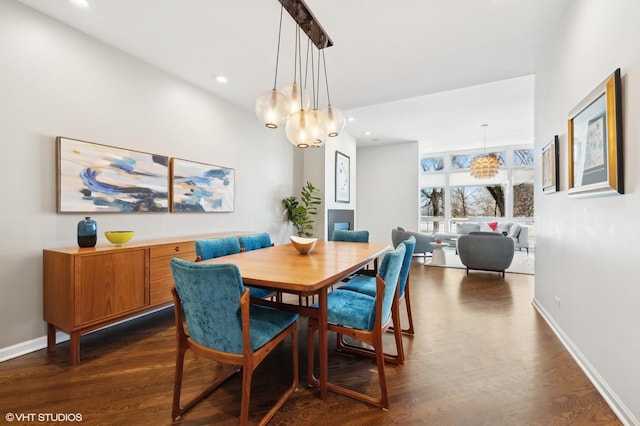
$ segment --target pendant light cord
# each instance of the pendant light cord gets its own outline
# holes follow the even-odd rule
[[[327,93],[328,105],[330,106],[331,104],[329,90],[328,78],[326,68],[326,60],[324,50],[323,48],[322,53],[323,63],[325,79],[325,84],[327,89]]]
[[[277,82],[278,71],[279,61],[279,57],[281,40],[281,36],[282,18],[283,14],[284,6],[282,6],[281,9],[279,25],[278,40],[277,49],[276,60],[275,73],[273,90],[276,90]]]

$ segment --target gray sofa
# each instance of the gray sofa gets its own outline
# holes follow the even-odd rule
[[[528,227],[518,223],[506,222],[497,222],[496,229],[492,229],[489,224],[495,222],[481,221],[479,222],[461,222],[456,225],[456,233],[440,232],[436,232],[434,235],[436,239],[441,239],[452,246],[456,247],[456,240],[463,235],[466,235],[472,232],[491,232],[500,235],[506,236],[512,239],[514,244],[514,249],[522,250],[524,248],[529,253],[529,231]]]
[[[393,246],[396,247],[401,242],[407,239],[411,236],[415,236],[416,242],[414,252],[414,256],[418,255],[424,257],[425,261],[427,256],[431,256],[434,247],[428,243],[436,241],[434,236],[418,232],[411,231],[407,231],[402,227],[398,226],[396,229],[392,229],[391,236]]]
[[[468,234],[460,236],[457,241],[457,247],[459,256],[461,261],[466,267],[467,275],[470,269],[501,272],[504,278],[506,268],[510,266],[514,256],[514,239],[499,234],[495,232],[473,232]]]

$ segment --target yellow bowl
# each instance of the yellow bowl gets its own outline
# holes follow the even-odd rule
[[[128,242],[132,239],[134,235],[134,231],[108,231],[104,233],[106,238],[112,243],[117,246],[121,246]]]
[[[317,242],[318,238],[307,238],[295,236],[290,236],[290,241],[291,239],[292,244],[300,254],[307,254],[311,252],[315,246]]]

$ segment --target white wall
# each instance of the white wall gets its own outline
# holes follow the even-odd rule
[[[638,259],[640,196],[638,190],[640,163],[640,51],[638,44],[640,37],[640,4],[635,0],[576,0],[571,3],[566,17],[553,38],[553,43],[542,57],[536,74],[535,113],[535,147],[539,159],[541,148],[557,133],[560,137],[561,192],[543,195],[540,190],[540,175],[536,176],[536,270],[535,303],[545,315],[626,424],[640,424],[640,361],[640,263]],[[579,199],[569,198],[567,194],[568,171],[567,160],[567,120],[569,111],[619,66],[622,72],[625,179],[626,195]]]
[[[13,1],[0,1],[0,109],[2,164],[0,175],[5,193],[2,204],[0,263],[0,349],[44,336],[46,331],[42,316],[42,249],[76,245],[76,225],[84,214],[56,214],[56,171],[54,143],[56,135],[236,168],[235,212],[231,213],[203,214],[140,213],[136,214],[93,214],[101,231],[112,229],[134,229],[139,240],[231,230],[268,231],[277,243],[289,238],[281,200],[293,192],[295,148],[286,141],[283,133],[264,129],[254,116],[209,94]],[[98,243],[108,244],[102,235]]]
[[[418,142],[411,142],[402,144],[378,146],[357,149],[357,184],[356,189],[358,196],[356,215],[356,221],[359,229],[367,229],[370,233],[370,242],[391,243],[391,230],[399,225],[411,230],[418,230],[419,220],[419,173]]]

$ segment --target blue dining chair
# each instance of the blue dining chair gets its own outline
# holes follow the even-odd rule
[[[414,251],[416,244],[416,240],[414,236],[410,236],[409,238],[403,241],[406,249],[400,272],[398,286],[398,298],[400,302],[404,299],[406,307],[409,325],[408,329],[401,329],[402,332],[410,335],[414,335],[414,329],[411,309],[409,283],[409,274]],[[345,284],[340,287],[340,289],[360,292],[374,297],[376,293],[376,283],[374,278],[365,276],[357,276]],[[346,352],[350,352],[349,345],[346,345],[342,339],[338,343],[338,349]],[[400,327],[400,323],[393,325],[390,330]]]
[[[332,241],[337,241],[356,242],[365,243],[369,242],[369,231],[365,230],[354,230],[334,229],[332,237]]]
[[[365,230],[352,230],[334,229],[332,237],[332,241],[352,242],[361,243],[369,243],[369,231]],[[372,276],[375,276],[378,266],[378,261],[376,258],[374,261],[373,270],[368,269],[364,268],[351,275],[342,281],[347,281],[351,279],[359,274],[364,274]]]
[[[195,241],[196,255],[196,261],[200,261],[240,253],[241,249],[238,238],[234,236],[211,239],[203,239]],[[250,291],[251,298],[261,299],[271,297],[277,297],[275,291],[247,286]]]
[[[243,284],[238,266],[231,264],[208,264],[196,263],[173,257],[170,263],[175,285],[173,290],[177,345],[173,400],[172,405],[172,420],[177,419],[242,368],[242,390],[240,414],[240,424],[247,424],[249,417],[251,383],[254,371],[274,348],[291,335],[292,341],[292,356],[293,378],[290,386],[261,420],[259,424],[266,424],[286,401],[298,389],[298,353],[297,324],[298,314],[267,307],[251,304],[249,291]],[[234,366],[214,380],[205,390],[182,406],[181,395],[185,355],[190,348],[198,356]]]
[[[267,232],[257,234],[249,235],[242,235],[238,236],[238,240],[242,251],[244,252],[273,246],[270,236]]]
[[[327,383],[327,389],[364,402],[383,408],[388,410],[389,402],[385,372],[385,358],[382,337],[393,320],[397,323],[398,313],[397,286],[401,268],[406,249],[402,242],[395,250],[385,253],[376,279],[376,295],[372,296],[354,291],[337,289],[327,295],[328,322],[328,330],[335,332],[339,335],[346,335],[371,346],[375,355],[381,394],[378,398],[332,383]],[[315,332],[319,327],[318,319],[310,317],[308,321],[308,382],[315,387],[320,385],[314,374],[314,344]],[[397,346],[401,348],[402,340],[399,328],[395,333]]]

